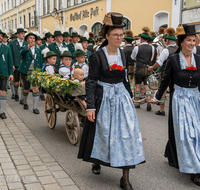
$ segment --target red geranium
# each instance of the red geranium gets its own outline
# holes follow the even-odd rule
[[[73,69],[71,66],[70,68],[71,72]]]
[[[121,66],[116,64],[111,65],[113,66],[109,66],[109,70],[112,71],[113,70],[117,70],[121,71],[125,68]]]
[[[184,70],[191,70],[196,71],[198,69],[196,67],[192,66],[190,67],[188,67]]]

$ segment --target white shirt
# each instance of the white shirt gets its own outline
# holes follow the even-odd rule
[[[136,46],[133,50],[131,56],[132,59],[135,60],[136,60],[137,54],[138,54],[138,50],[139,46]],[[155,50],[154,46],[152,46],[152,56]],[[145,42],[140,45],[145,44],[149,44],[146,42]]]
[[[30,49],[32,53],[32,55],[35,55],[35,46],[31,47]]]
[[[49,44],[46,42],[46,43],[47,48]]]
[[[76,46],[77,45],[73,43],[75,48],[75,52],[77,50]]]
[[[70,43],[63,42],[67,45]]]
[[[8,43],[3,43],[4,45],[8,45]]]
[[[88,65],[85,63],[81,63],[75,62],[77,63],[74,63],[72,67],[73,69],[72,74],[74,74],[75,66],[78,65],[79,65],[84,72],[84,78],[88,77],[89,69]]]
[[[66,67],[61,67],[59,70],[59,74],[63,76],[64,79],[69,79],[70,73],[70,69]]]
[[[54,67],[51,65],[47,63],[48,64],[45,69],[48,74],[54,74],[55,72]]]
[[[161,66],[162,66],[164,62],[169,56],[169,50],[165,48],[166,49],[162,49],[164,50],[160,53],[159,59],[158,57],[157,63]],[[170,46],[166,46],[169,47],[171,46],[174,47],[177,45],[168,45]]]
[[[63,46],[62,43],[59,45],[58,45],[57,41],[56,43],[60,51],[62,51]]]
[[[18,44],[19,42],[20,47],[24,45],[23,44],[24,40],[19,40],[17,37]]]

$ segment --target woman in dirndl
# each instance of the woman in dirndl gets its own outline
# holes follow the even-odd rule
[[[176,33],[178,36],[178,46],[180,51],[170,57],[163,75],[159,89],[156,94],[152,102],[155,103],[160,100],[164,92],[170,83],[170,95],[169,118],[169,140],[166,147],[165,156],[168,157],[169,163],[172,166],[179,168],[180,172],[190,174],[191,176],[191,180],[200,186],[200,91],[199,93],[200,85],[200,56],[192,53],[195,45],[195,35],[196,33],[194,24],[184,24],[178,26]]]
[[[106,40],[98,51],[94,52],[90,58],[89,76],[86,82],[86,92],[87,114],[88,118],[84,127],[78,157],[79,158],[85,161],[112,167],[123,169],[123,176],[120,180],[120,187],[126,190],[132,190],[132,187],[129,181],[129,169],[135,168],[135,165],[146,162],[143,149],[142,139],[137,116],[133,102],[134,102],[127,73],[127,66],[124,51],[118,48],[122,41],[123,37],[123,28],[126,24],[122,22],[123,15],[118,13],[109,13],[105,15],[102,28],[101,27],[100,35],[106,38]]]

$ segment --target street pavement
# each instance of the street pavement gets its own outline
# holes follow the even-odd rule
[[[32,96],[30,92],[28,102],[29,106],[29,110],[24,110],[22,105],[21,105],[10,98],[10,93],[9,91],[8,99],[8,103],[11,108],[7,107],[8,110],[12,109],[19,118],[30,131],[41,146],[45,149],[46,153],[51,155],[52,159],[52,163],[56,164],[62,168],[66,173],[66,177],[73,182],[73,190],[77,189],[86,190],[103,190],[120,189],[119,185],[119,181],[122,175],[122,170],[102,166],[101,173],[100,175],[94,175],[91,170],[91,163],[87,163],[77,159],[79,145],[75,146],[69,142],[65,129],[65,113],[60,111],[57,115],[57,122],[56,127],[52,130],[48,128],[46,121],[44,110],[44,102],[40,100],[38,108],[40,110],[40,114],[36,115],[32,113]],[[132,183],[134,190],[195,190],[200,189],[190,179],[189,175],[181,173],[176,169],[168,165],[166,158],[163,157],[168,134],[168,128],[167,124],[168,118],[168,106],[166,106],[166,116],[157,116],[153,113],[158,110],[158,106],[154,105],[151,112],[146,112],[146,105],[142,105],[140,109],[136,109],[143,139],[144,150],[146,159],[146,163],[136,166],[136,169],[130,170],[130,182]],[[50,170],[51,176],[55,180],[57,185],[62,186],[52,173]],[[72,190],[72,187],[67,189],[67,185],[65,189]],[[42,152],[38,152],[39,158]],[[2,134],[2,139],[4,142],[4,138]],[[51,162],[47,163],[51,165]],[[66,181],[60,181],[64,183]],[[168,105],[168,100],[166,104]],[[46,164],[44,159],[44,164]],[[1,138],[0,143],[1,145]]]

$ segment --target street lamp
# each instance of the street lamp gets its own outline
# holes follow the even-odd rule
[[[58,12],[59,11],[55,8],[54,8],[52,13],[51,14],[52,18],[53,17],[57,20],[59,20],[59,23],[61,21],[63,25],[63,13],[62,15],[63,12],[62,11]]]

